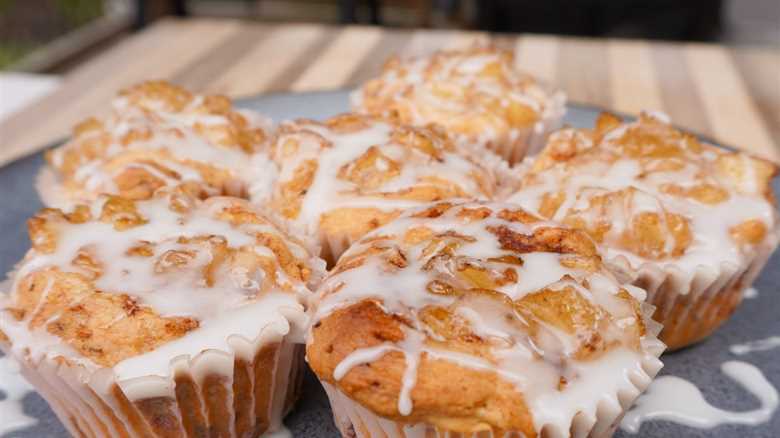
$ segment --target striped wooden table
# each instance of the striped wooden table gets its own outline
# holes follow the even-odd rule
[[[329,27],[317,25],[270,25],[227,20],[197,19],[187,20],[164,20],[126,39],[106,53],[78,67],[65,77],[62,87],[0,123],[0,165],[29,154],[67,135],[73,123],[104,108],[117,90],[144,79],[165,78],[196,91],[224,93],[236,97],[275,92],[294,92],[352,87],[376,73],[386,57],[392,53],[421,54],[438,48],[463,46],[490,35],[463,31],[391,30],[369,27]],[[660,43],[643,41],[569,38],[524,35],[495,37],[498,44],[516,47],[523,68],[565,90],[571,100],[629,113],[647,109],[664,111],[683,127],[774,160],[780,160],[780,50],[730,47],[707,44]]]

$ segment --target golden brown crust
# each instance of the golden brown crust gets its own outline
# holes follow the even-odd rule
[[[529,436],[534,436],[533,422],[522,397],[512,385],[498,378],[494,373],[474,371],[446,361],[424,357],[418,369],[417,384],[412,393],[415,405],[412,415],[400,416],[396,408],[405,366],[404,354],[396,352],[387,354],[377,361],[356,367],[338,383],[331,377],[336,367],[348,354],[357,349],[379,345],[386,341],[402,341],[401,322],[381,310],[375,303],[365,301],[336,312],[316,326],[307,351],[307,359],[320,378],[332,384],[338,384],[339,388],[355,400],[383,417],[410,423],[428,422],[453,431],[506,430],[521,430]]]

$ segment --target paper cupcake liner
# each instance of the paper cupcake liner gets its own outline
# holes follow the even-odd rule
[[[210,436],[233,437],[254,437],[280,428],[283,416],[287,414],[300,394],[303,372],[304,347],[277,333],[265,333],[256,345],[231,339],[232,353],[208,349],[192,360],[178,358],[171,362],[171,377],[148,376],[118,383],[109,368],[92,371],[61,358],[44,358],[36,362],[29,358],[16,357],[22,365],[22,373],[48,402],[58,417],[74,437],[197,437]],[[7,354],[14,354],[12,347],[7,349]]]
[[[586,437],[593,438],[608,438],[612,436],[619,425],[625,413],[633,404],[636,399],[650,384],[663,365],[659,359],[666,347],[656,336],[661,330],[661,325],[649,319],[656,307],[644,302],[640,307],[646,323],[647,333],[640,347],[646,352],[635,370],[625,373],[622,383],[615,394],[607,395],[594,402],[594,406],[588,411],[582,410],[572,418],[571,424],[564,428],[554,425],[537,425],[537,430],[544,431],[543,436],[550,438]],[[335,424],[344,438],[526,438],[521,431],[505,431],[500,434],[489,431],[483,431],[467,433],[447,430],[423,423],[414,424],[396,421],[379,416],[350,398],[333,385],[321,380],[331,405]]]
[[[557,92],[550,98],[550,105],[540,119],[531,126],[520,128],[513,128],[512,141],[489,141],[484,146],[504,159],[511,165],[521,162],[525,157],[537,154],[543,149],[550,134],[563,126],[563,120],[566,110],[566,96],[561,92]]]
[[[660,334],[660,339],[672,350],[682,348],[702,340],[712,333],[731,316],[741,301],[744,290],[748,288],[760,273],[777,245],[778,235],[777,231],[752,253],[752,258],[742,266],[732,263],[697,267],[692,274],[683,271],[674,265],[660,266],[656,264],[646,263],[642,265],[633,273],[628,260],[621,255],[609,262],[618,271],[629,277],[633,284],[647,291],[647,302],[657,308],[652,318],[664,327]]]

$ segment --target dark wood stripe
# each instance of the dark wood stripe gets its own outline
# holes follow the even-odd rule
[[[357,85],[379,74],[383,65],[388,58],[394,55],[399,55],[403,56],[403,50],[409,43],[412,37],[411,33],[407,31],[398,31],[386,30],[378,42],[372,49],[369,54],[358,66],[350,76],[345,85]]]
[[[517,36],[510,36],[504,33],[493,33],[489,35],[489,37],[492,44],[499,48],[509,50],[514,50],[519,40]]]
[[[676,124],[683,126],[697,133],[712,136],[711,125],[697,87],[692,78],[683,50],[684,45],[662,43],[653,45],[651,52],[652,59],[656,75],[660,84],[661,97],[666,112]]]
[[[557,81],[559,86],[566,92],[570,101],[589,104],[607,108],[611,106],[611,90],[609,82],[609,68],[606,42],[597,40],[584,40],[566,39],[562,41],[558,55]]]
[[[244,25],[233,37],[229,38],[221,44],[202,54],[174,74],[170,80],[192,91],[201,91],[249,52],[254,45],[268,36],[277,26],[259,25]]]
[[[762,49],[732,48],[729,52],[734,63],[759,111],[760,115],[774,142],[774,145],[780,155],[780,52]]]
[[[291,86],[309,67],[315,63],[317,59],[323,55],[325,50],[338,36],[342,30],[334,27],[327,27],[320,38],[312,44],[289,66],[270,82],[265,92],[275,92],[288,91]]]

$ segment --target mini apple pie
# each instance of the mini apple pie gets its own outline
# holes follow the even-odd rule
[[[369,116],[345,114],[321,122],[302,120],[282,124],[271,147],[271,157],[279,167],[279,176],[271,197],[271,206],[285,217],[295,222],[310,234],[318,236],[323,246],[322,256],[332,264],[349,244],[367,232],[397,217],[403,209],[429,202],[452,198],[492,199],[498,189],[497,176],[502,163],[494,165],[460,150],[439,127],[412,127],[391,124]]]
[[[201,187],[200,197],[223,195],[245,197],[253,190],[267,190],[274,172],[264,153],[271,127],[270,121],[254,112],[234,109],[229,99],[223,96],[199,96],[163,81],[150,81],[125,89],[113,100],[111,112],[102,118],[89,118],[75,126],[72,137],[68,142],[46,154],[48,166],[39,177],[38,188],[44,203],[50,206],[70,207],[80,202],[89,202],[102,193],[119,195],[131,199],[147,199],[160,187],[185,183]]]
[[[277,428],[297,397],[302,370],[302,336],[307,322],[306,309],[311,299],[311,288],[323,276],[324,264],[301,242],[243,200],[218,196],[201,202],[180,187],[161,189],[152,199],[137,201],[108,194],[68,212],[45,208],[27,222],[33,247],[18,266],[10,293],[0,293],[0,348],[21,362],[23,373],[49,403],[73,437],[254,437]]]
[[[662,343],[655,336],[660,327],[648,318],[652,310],[642,304],[645,293],[638,287],[620,284],[601,261],[595,244],[586,233],[547,221],[510,204],[474,202],[466,203],[443,202],[415,209],[367,235],[348,249],[319,288],[307,349],[307,360],[327,390],[339,429],[345,437],[373,438],[476,437],[610,437],[618,420],[661,368]]]
[[[549,89],[534,78],[517,70],[513,51],[476,46],[465,50],[440,51],[428,56],[404,61],[396,57],[389,59],[379,77],[369,81],[353,94],[353,108],[357,111],[383,116],[399,122],[416,125],[439,124],[454,134],[458,140],[468,145],[491,149],[511,163],[519,161],[527,154],[538,152],[550,132],[560,126],[565,110],[565,97],[562,92]]]
[[[519,190],[509,200],[545,217],[585,231],[601,245],[608,263],[648,291],[648,301],[657,308],[654,319],[665,325],[660,337],[671,348],[679,348],[705,338],[730,316],[778,243],[778,216],[770,183],[778,168],[767,161],[701,143],[693,136],[674,129],[662,115],[642,115],[637,122],[624,123],[613,115],[602,114],[593,130],[565,129],[552,135],[546,147],[523,176]]]

